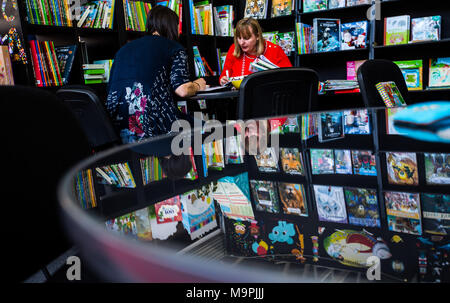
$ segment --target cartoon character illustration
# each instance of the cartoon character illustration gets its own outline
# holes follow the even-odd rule
[[[298,150],[299,149],[291,148],[282,148],[281,151],[281,159],[283,171],[287,173],[300,174],[302,173],[301,155]]]
[[[299,243],[297,243],[295,244],[299,247],[291,250],[291,253],[297,258],[295,259],[301,261],[301,263],[304,263],[306,260],[307,259],[303,256],[304,252],[304,235],[300,233],[300,231],[297,225],[295,225],[296,230],[298,235]]]
[[[273,248],[273,246],[269,246],[265,241],[261,240],[259,242],[255,242],[252,244],[252,248],[253,252],[260,256],[264,256],[268,254],[269,250]]]
[[[246,231],[246,229],[245,225],[241,222],[235,222],[234,225],[235,230],[236,234],[240,235],[244,235]]]
[[[337,230],[328,237],[324,239],[324,247],[328,254],[342,264],[355,267],[367,267],[367,258],[371,256],[376,256],[382,259],[389,259],[392,255],[384,240],[380,238],[376,238],[371,234],[365,230],[361,231],[347,230]]]
[[[389,181],[393,183],[397,184],[418,185],[418,176],[416,159],[415,154],[405,153],[388,153],[387,159],[388,165],[388,173]]]
[[[279,191],[280,197],[283,207],[285,213],[289,213],[303,215],[307,214],[307,211],[304,199],[304,193],[302,184],[279,183]]]
[[[278,242],[282,243],[285,242],[288,244],[293,244],[293,241],[294,242],[292,238],[295,234],[294,226],[292,223],[288,223],[285,221],[279,221],[277,226],[274,227],[272,231],[268,236],[270,240],[274,243]]]
[[[248,17],[252,17],[256,19],[261,19],[265,18],[266,5],[264,0],[247,0],[245,11],[245,16]]]
[[[396,235],[395,235],[391,238],[391,242],[398,243],[403,242],[403,240],[400,236]]]
[[[292,10],[291,3],[293,1],[281,0],[273,0],[272,3],[272,10],[273,8],[272,14],[273,18],[275,16],[281,16],[290,14],[291,10]]]

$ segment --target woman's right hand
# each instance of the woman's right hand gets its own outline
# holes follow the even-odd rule
[[[219,82],[221,86],[223,86],[230,81],[228,77],[227,76],[223,76],[220,80]]]
[[[199,88],[199,90],[202,90],[206,89],[206,80],[205,82],[204,78],[198,78],[200,79],[196,79],[196,80],[192,82],[196,82],[194,83],[198,84]]]

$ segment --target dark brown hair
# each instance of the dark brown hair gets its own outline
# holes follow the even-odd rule
[[[176,13],[169,8],[164,6],[158,5],[151,9],[147,17],[147,31],[150,35],[157,31],[159,35],[172,40],[178,40],[178,31],[179,19]]]

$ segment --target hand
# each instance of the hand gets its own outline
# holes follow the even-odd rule
[[[222,86],[229,82],[230,81],[228,77],[227,76],[223,76],[220,80],[220,82],[219,82],[221,86]]]
[[[205,82],[204,78],[198,78],[200,79],[196,79],[196,80],[192,82],[196,82],[194,83],[198,84],[199,88],[199,90],[202,90],[206,89],[206,80]]]

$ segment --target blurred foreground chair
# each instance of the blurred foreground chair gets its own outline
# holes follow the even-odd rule
[[[59,89],[56,93],[57,97],[61,99],[71,110],[75,115],[79,121],[80,125],[84,131],[90,144],[92,149],[96,151],[102,150],[120,144],[120,140],[103,105],[94,91],[86,85],[70,85]]]
[[[69,109],[52,93],[41,89],[22,86],[0,86],[1,106],[4,114],[1,122],[3,147],[2,148],[3,162],[2,169],[6,177],[2,187],[3,200],[2,207],[4,228],[2,234],[3,251],[4,259],[2,273],[7,280],[17,282],[23,281],[40,270],[49,278],[46,265],[73,246],[67,239],[62,227],[56,193],[59,181],[69,168],[90,155],[90,146],[78,122]]]
[[[310,69],[302,68],[281,68],[254,73],[245,77],[240,86],[240,91],[238,103],[238,119],[248,119],[308,112],[314,110],[319,110],[317,98],[318,94],[318,76],[316,72]]]
[[[360,89],[365,107],[384,107],[385,105],[376,87],[376,83],[390,81],[394,81],[407,105],[412,103],[411,102],[407,86],[400,68],[392,61],[383,59],[376,59],[372,60],[369,60],[365,62],[358,68],[357,77]]]

